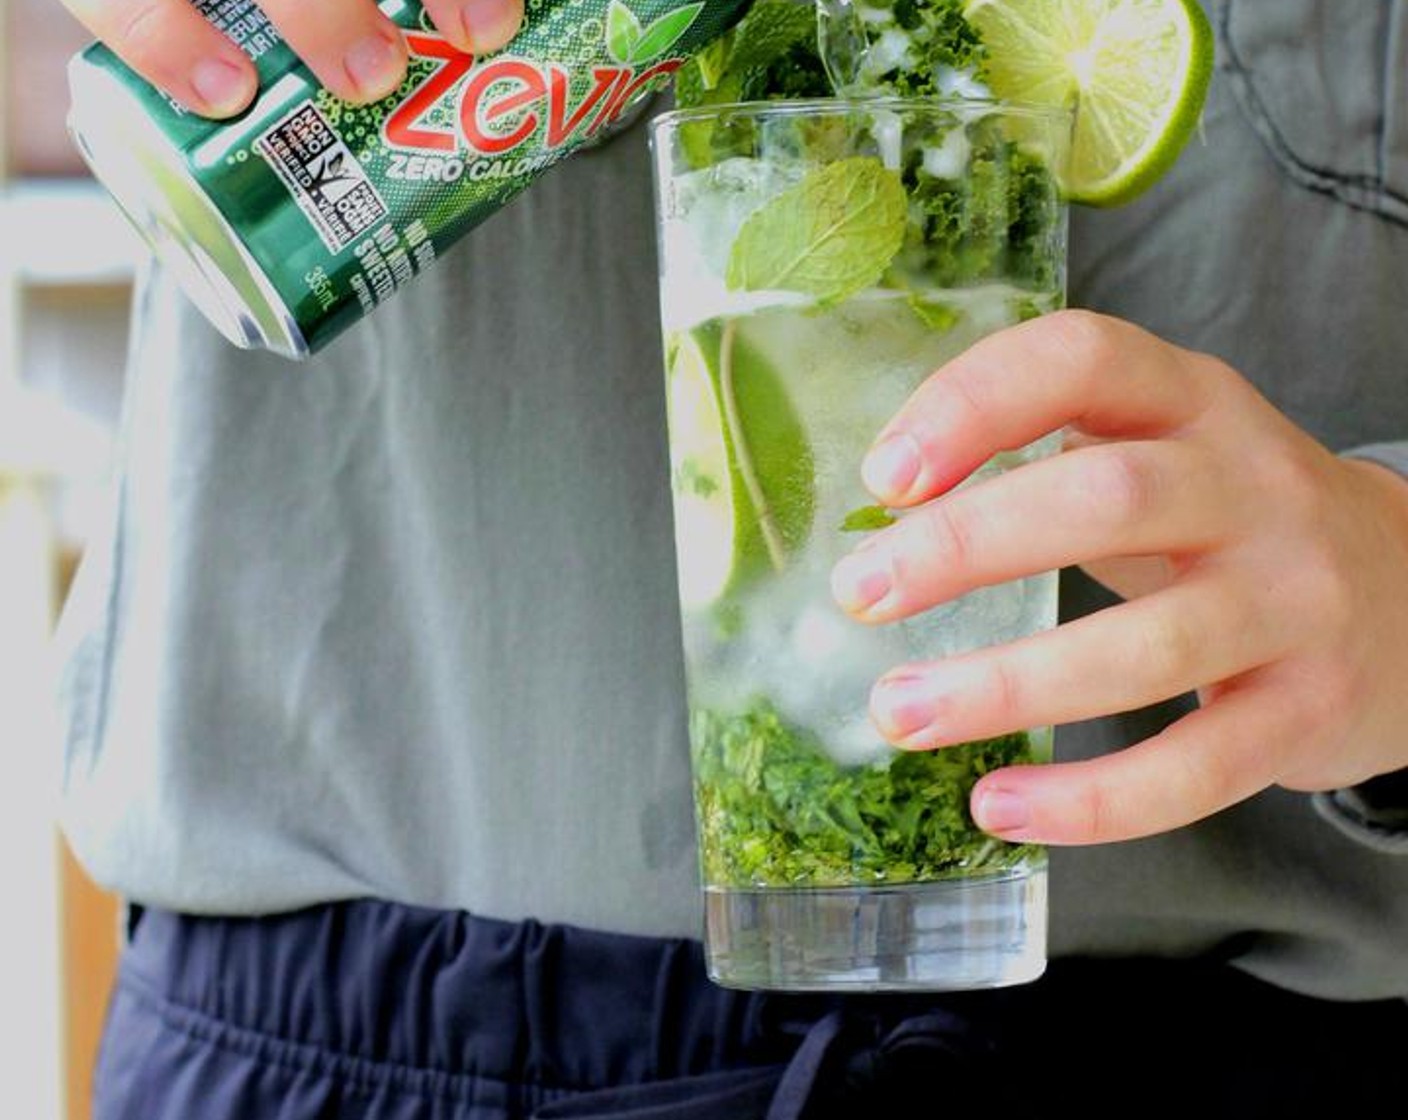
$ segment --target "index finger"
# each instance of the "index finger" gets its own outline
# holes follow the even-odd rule
[[[1206,394],[1190,354],[1125,321],[1086,312],[1065,311],[1038,318],[984,338],[930,377],[882,430],[861,468],[866,485],[886,506],[899,507],[921,503],[956,485],[998,452],[1016,449],[1070,424],[1090,433],[1145,438],[1168,433],[1189,423],[1206,407]]]
[[[185,0],[62,0],[67,8],[100,40],[138,74],[198,114],[209,117],[227,117],[242,110],[254,97],[258,79],[253,65],[241,50]]]

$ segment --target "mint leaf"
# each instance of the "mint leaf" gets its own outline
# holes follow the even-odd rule
[[[692,458],[685,458],[674,473],[673,488],[678,493],[692,493],[700,497],[708,498],[718,491],[720,487],[719,481]]]
[[[800,3],[795,0],[757,0],[737,29],[730,58],[730,68],[739,73],[765,69],[772,65],[798,45],[810,46],[815,52],[817,39],[817,17],[813,3]]]
[[[737,25],[688,61],[675,74],[675,104],[682,109],[757,100],[834,96],[818,51],[817,16],[812,0],[755,0]],[[733,155],[753,155],[750,139],[753,130],[738,123],[717,129],[715,120],[707,118],[684,123],[680,136],[686,158],[695,167],[705,167]]]
[[[606,27],[607,49],[613,60],[622,65],[629,64],[642,36],[642,30],[638,17],[620,0],[611,0],[607,15]]]
[[[650,25],[635,44],[630,56],[630,63],[638,65],[652,62],[671,48],[693,23],[705,5],[701,0],[666,13]]]
[[[895,524],[898,519],[883,506],[873,505],[858,508],[848,513],[840,526],[841,532],[865,532],[878,530]]]
[[[959,310],[944,302],[912,292],[908,299],[911,308],[923,323],[932,330],[942,333],[952,329],[961,320],[962,314]]]
[[[871,157],[850,157],[827,165],[808,174],[801,182],[769,200],[745,220],[732,247],[725,278],[730,291],[785,290],[813,296],[824,302],[837,302],[877,282],[900,247],[905,235],[907,204],[899,176]]]
[[[1043,314],[1045,310],[1037,300],[1030,298],[1026,298],[1016,301],[1013,311],[1018,322],[1025,322],[1038,317]]]
[[[811,3],[794,0],[756,0],[736,27],[689,61],[676,74],[675,101],[679,108],[767,98],[833,95],[818,53],[816,11]],[[711,92],[722,86],[729,87],[726,95],[709,96]]]
[[[701,94],[716,87],[723,76],[732,45],[733,30],[731,30],[709,44],[681,69],[687,69],[692,65],[697,71],[697,88]],[[678,107],[687,107],[683,102]]]

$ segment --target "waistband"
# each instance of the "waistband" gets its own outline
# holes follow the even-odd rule
[[[519,923],[373,901],[355,901],[268,917],[211,919],[144,909],[123,959],[121,979],[175,1005],[230,1026],[367,1060],[577,1090],[775,1061],[785,1053],[762,1021],[764,998],[714,987],[705,976],[701,947],[695,942],[599,933],[530,921]]]
[[[1196,1085],[1191,1097],[1306,1102],[1323,1086],[1341,1103],[1370,1088],[1375,1053],[1386,1059],[1408,1037],[1408,1004],[1340,1005],[1281,991],[1218,963],[1187,961],[1056,961],[1037,983],[993,991],[904,996],[803,996],[726,990],[707,981],[701,946],[695,941],[636,937],[360,900],[265,918],[214,919],[145,911],[124,957],[121,985],[164,1007],[289,1047],[370,1069],[423,1072],[437,1094],[459,1081],[491,1080],[542,1117],[813,1120],[891,1101],[898,1108],[915,1090],[941,1083],[945,1106],[1024,1108],[1087,1102],[1093,1078],[1104,1083],[1116,1067],[1129,1077],[1157,1078],[1174,1097]]]

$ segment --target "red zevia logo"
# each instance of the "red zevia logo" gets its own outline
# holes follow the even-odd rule
[[[459,50],[437,35],[410,31],[405,37],[412,57],[441,63],[384,121],[382,132],[387,145],[412,151],[450,155],[463,147],[486,156],[501,156],[514,151],[544,130],[541,147],[549,153],[572,141],[585,139],[616,119],[644,88],[679,69],[684,59],[662,57],[692,25],[705,4],[701,1],[674,9],[645,27],[621,0],[612,0],[606,20],[606,48],[615,65],[593,67],[591,85],[574,96],[571,70],[561,64],[510,55],[497,56],[479,67],[475,56]],[[454,125],[426,123],[425,117],[454,90]]]

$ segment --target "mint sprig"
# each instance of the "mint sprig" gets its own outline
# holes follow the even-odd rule
[[[812,4],[788,0],[755,0],[740,23],[684,65],[676,74],[676,103],[679,109],[784,95],[801,96],[801,91],[790,89],[804,77],[812,92],[830,94],[817,50],[817,16]]]
[[[794,186],[773,197],[744,221],[731,249],[725,280],[730,291],[789,291],[811,296],[824,303],[838,302],[878,282],[900,248],[905,236],[907,203],[900,177],[872,157],[847,157],[813,171]]]
[[[871,532],[888,527],[896,523],[898,519],[885,507],[878,505],[870,505],[855,509],[846,514],[840,526],[841,532]]]

